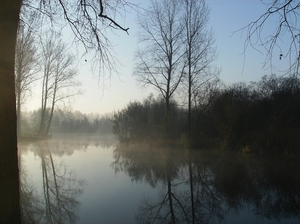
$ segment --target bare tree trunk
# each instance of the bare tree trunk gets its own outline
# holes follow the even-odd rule
[[[45,95],[44,91],[45,85],[45,81],[46,77],[44,75],[43,79],[42,92],[41,107],[41,112],[40,110],[41,115],[39,116],[41,116],[40,125],[38,132],[38,135],[42,135],[43,129],[44,120],[45,114],[44,108],[45,102],[44,103]]]
[[[189,59],[188,74],[188,147],[192,146],[191,145],[191,141],[192,127],[192,107],[191,103],[192,93],[192,80],[191,69],[190,54],[188,61]]]
[[[20,97],[21,98],[20,94],[18,94],[17,99],[17,136],[20,136],[21,132],[21,101]]]
[[[44,135],[48,135],[50,128],[53,116],[54,109],[55,105],[56,98],[57,88],[57,82],[59,81],[55,80],[55,84],[53,94],[51,109],[47,125],[45,128]]]
[[[53,116],[55,103],[53,100],[49,116],[49,120],[48,118],[46,125],[45,123],[44,135],[47,136],[49,132]]]
[[[169,140],[170,138],[169,128],[170,116],[170,100],[169,96],[166,96],[165,101],[166,106],[165,119],[165,132],[166,140]]]
[[[21,4],[21,0],[1,0],[0,3],[0,200],[0,223],[21,223],[20,206],[19,181],[18,158],[17,151],[16,108],[15,85],[14,70],[15,48],[19,15]]]
[[[42,95],[41,110],[41,116],[40,127],[38,133],[39,136],[41,136],[45,135],[45,131],[46,115],[47,109],[48,91],[49,73],[47,70],[46,72],[43,79]]]
[[[21,118],[21,90],[20,92],[21,86],[21,66],[18,66],[19,70],[17,73],[17,78],[16,82],[17,93],[16,98],[17,96],[17,136],[20,136],[21,130],[21,120],[20,122]]]

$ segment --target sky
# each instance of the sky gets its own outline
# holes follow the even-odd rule
[[[210,21],[209,25],[213,30],[215,35],[218,57],[215,62],[215,65],[221,68],[220,78],[226,84],[241,82],[257,81],[264,75],[270,75],[273,71],[263,68],[263,64],[265,59],[263,54],[249,47],[243,55],[246,36],[245,32],[235,32],[258,18],[267,8],[258,0],[206,0],[210,10]],[[135,12],[127,13],[125,18],[120,24],[130,28],[129,35],[121,31],[111,37],[116,55],[122,66],[119,67],[119,74],[114,74],[104,82],[106,88],[102,87],[103,80],[91,71],[90,65],[85,63],[84,58],[79,62],[78,75],[77,79],[82,83],[83,94],[60,106],[60,108],[66,107],[72,110],[78,110],[84,113],[96,113],[103,114],[115,112],[124,108],[130,101],[142,101],[151,93],[157,94],[156,91],[150,88],[144,89],[139,86],[132,75],[134,63],[134,54],[137,48],[137,38],[138,26],[136,22],[137,16]],[[40,108],[40,90],[39,83],[36,83],[33,89],[32,97],[25,104],[25,110],[30,111]],[[132,2],[141,4],[141,6],[146,7],[148,1],[144,0],[131,0]],[[284,61],[274,57],[274,61],[279,67],[284,65]]]

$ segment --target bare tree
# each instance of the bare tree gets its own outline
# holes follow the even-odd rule
[[[0,207],[0,223],[21,223],[20,214],[19,179],[17,149],[17,133],[15,83],[14,70],[15,50],[18,26],[20,19],[20,11],[23,0],[1,0],[0,3],[0,150],[0,180],[0,196],[1,200]],[[52,4],[59,6],[63,15],[58,20],[65,21],[73,30],[75,39],[82,43],[88,49],[95,52],[97,56],[105,55],[97,59],[106,61],[105,53],[109,56],[111,48],[105,44],[110,42],[105,33],[108,27],[109,28],[125,31],[128,29],[122,27],[116,22],[115,17],[116,12],[121,11],[125,12],[124,7],[126,6],[126,2],[122,0],[111,1],[103,0],[82,0],[72,1],[62,0],[46,1],[42,0],[38,1],[24,1],[24,7],[30,7],[34,10],[40,11],[44,8],[47,13],[42,14],[49,17],[56,16],[60,14],[54,14]]]
[[[135,5],[124,0],[117,0],[113,1],[107,0],[79,0],[72,2],[65,0],[46,1],[42,0],[38,1],[32,0],[26,0],[24,6],[34,11],[38,10],[43,19],[50,25],[51,29],[60,32],[67,26],[68,28],[73,34],[74,39],[70,41],[73,45],[72,47],[80,49],[81,54],[83,49],[84,51],[82,57],[87,56],[91,61],[92,68],[101,74],[102,77],[113,72],[117,72],[118,66],[120,64],[113,50],[113,44],[109,35],[114,33],[119,30],[129,34],[129,28],[124,26],[117,22],[116,18],[124,18],[128,8],[136,8]],[[64,16],[64,20],[60,19]]]
[[[139,21],[141,32],[139,35],[139,41],[144,45],[143,49],[138,49],[136,56],[136,61],[134,74],[138,82],[144,86],[150,85],[158,90],[165,100],[166,110],[166,133],[168,136],[168,128],[170,108],[170,100],[182,79],[183,73],[182,59],[184,54],[182,48],[181,37],[183,30],[180,21],[180,16],[179,12],[181,7],[180,1],[174,0],[169,0],[157,1],[152,1],[152,4],[149,10],[147,10],[145,14],[140,16]]]
[[[214,47],[215,39],[212,31],[207,28],[209,20],[209,9],[204,0],[182,0],[183,4],[182,20],[184,28],[184,31],[182,37],[184,47],[185,45],[184,66],[185,66],[184,70],[185,74],[184,81],[184,86],[187,91],[188,105],[188,124],[189,138],[190,136],[192,121],[192,109],[193,99],[200,100],[196,96],[203,87],[208,85],[218,79],[219,71],[218,69],[213,69],[213,63],[217,56],[216,51],[216,47]],[[194,102],[194,107],[195,105],[197,102]]]
[[[36,14],[33,13],[26,16],[28,16],[27,24],[23,21],[20,22],[18,30],[18,34],[16,46],[15,65],[15,79],[16,79],[15,83],[17,103],[17,129],[18,137],[21,133],[21,105],[25,102],[26,98],[31,92],[31,87],[33,83],[38,79],[37,72],[38,62],[37,49],[36,45],[35,40],[34,26],[36,26]]]
[[[238,31],[247,31],[247,38],[245,42],[245,49],[250,46],[262,53],[266,53],[265,60],[265,66],[269,65],[271,69],[275,67],[273,61],[274,58],[282,60],[288,57],[290,65],[287,71],[293,73],[295,72],[292,68],[296,69],[296,73],[298,74],[300,45],[300,30],[298,26],[298,10],[300,9],[300,5],[299,1],[287,0],[269,0],[261,2],[266,6],[266,11],[257,19]],[[273,30],[272,33],[266,33],[266,27]],[[283,39],[289,40],[284,43]],[[273,19],[276,19],[276,23],[274,23]]]
[[[38,133],[41,136],[47,136],[49,131],[55,107],[58,102],[68,98],[72,97],[81,93],[79,88],[80,83],[74,79],[77,73],[74,67],[75,56],[71,54],[66,54],[66,46],[58,36],[52,34],[45,40],[41,42],[42,48],[42,59],[41,61],[43,69],[42,95],[41,104],[41,118],[40,127]]]

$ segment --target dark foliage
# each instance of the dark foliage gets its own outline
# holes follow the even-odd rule
[[[300,88],[299,81],[293,77],[279,77],[273,76],[265,76],[258,82],[252,83],[248,85],[241,83],[232,85],[224,90],[220,91],[216,99],[202,116],[202,118],[198,125],[202,131],[206,133],[206,139],[201,138],[204,141],[213,140],[224,148],[231,149],[241,149],[246,152],[253,151],[275,151],[279,152],[288,151],[295,151],[300,145],[298,138],[300,125]]]
[[[154,99],[152,95],[151,95],[141,103],[139,102],[132,102],[124,109],[114,114],[113,119],[113,132],[117,138],[121,141],[144,140],[150,140],[153,142],[159,142],[163,140],[166,135],[165,131],[166,113],[165,102],[163,98],[158,99]],[[182,111],[178,107],[175,101],[171,101],[170,106],[170,111],[168,120],[169,124],[169,132],[168,136],[171,136],[169,140],[174,141],[175,139],[179,139],[186,119]]]
[[[247,153],[255,151],[260,152],[297,152],[300,145],[300,140],[298,137],[300,133],[300,85],[297,77],[278,77],[273,75],[264,77],[259,81],[248,84],[242,83],[237,83],[230,86],[212,91],[206,95],[207,99],[200,98],[197,107],[193,107],[192,114],[191,136],[189,141],[181,136],[187,136],[187,118],[186,111],[179,109],[178,105],[173,101],[171,107],[169,140],[177,143],[184,139],[188,142],[189,148],[203,148],[220,147],[224,149],[235,150],[241,150]],[[149,140],[153,141],[162,140],[164,135],[165,109],[164,103],[161,99],[156,100],[149,96],[143,103],[135,102],[130,103],[126,108],[114,115],[113,121],[114,125],[113,129],[114,133],[120,141],[137,140]]]

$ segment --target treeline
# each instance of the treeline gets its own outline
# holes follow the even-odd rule
[[[169,140],[177,143],[186,144],[191,148],[208,148],[215,147],[232,150],[242,150],[245,152],[257,151],[264,152],[269,152],[298,151],[300,144],[300,86],[297,77],[279,77],[272,75],[270,76],[264,76],[259,82],[243,83],[236,83],[229,86],[224,86],[208,93],[204,98],[199,98],[199,102],[194,105],[192,109],[192,119],[190,132],[188,131],[187,110],[179,107],[177,103],[173,99],[171,110],[171,116],[167,119],[170,121],[169,134]],[[126,108],[114,115],[113,122],[114,123],[113,130],[116,136],[122,141],[133,141],[137,139],[141,139],[151,141],[156,141],[162,138],[166,130],[164,127],[165,119],[165,108],[162,100],[150,97],[141,103],[137,102],[130,103]]]
[[[55,110],[49,133],[89,133],[112,134],[112,115],[108,114],[104,115],[94,114],[84,114],[79,111],[66,111],[59,109]],[[34,111],[25,113],[22,114],[21,125],[22,129],[24,133],[32,133],[37,134],[38,132],[41,117],[40,113],[42,112],[39,109]]]
[[[129,103],[127,107],[120,111],[114,114],[113,119],[113,132],[118,139],[118,140],[122,142],[127,141],[141,141],[145,140],[158,141],[164,140],[166,136],[165,130],[166,118],[166,109],[165,100],[161,98],[156,99],[151,95],[142,102],[137,102],[137,101]],[[175,101],[170,101],[170,107],[168,120],[169,122],[169,135],[170,139],[174,139],[181,135],[182,130],[186,123],[186,116],[183,110],[180,109]]]

